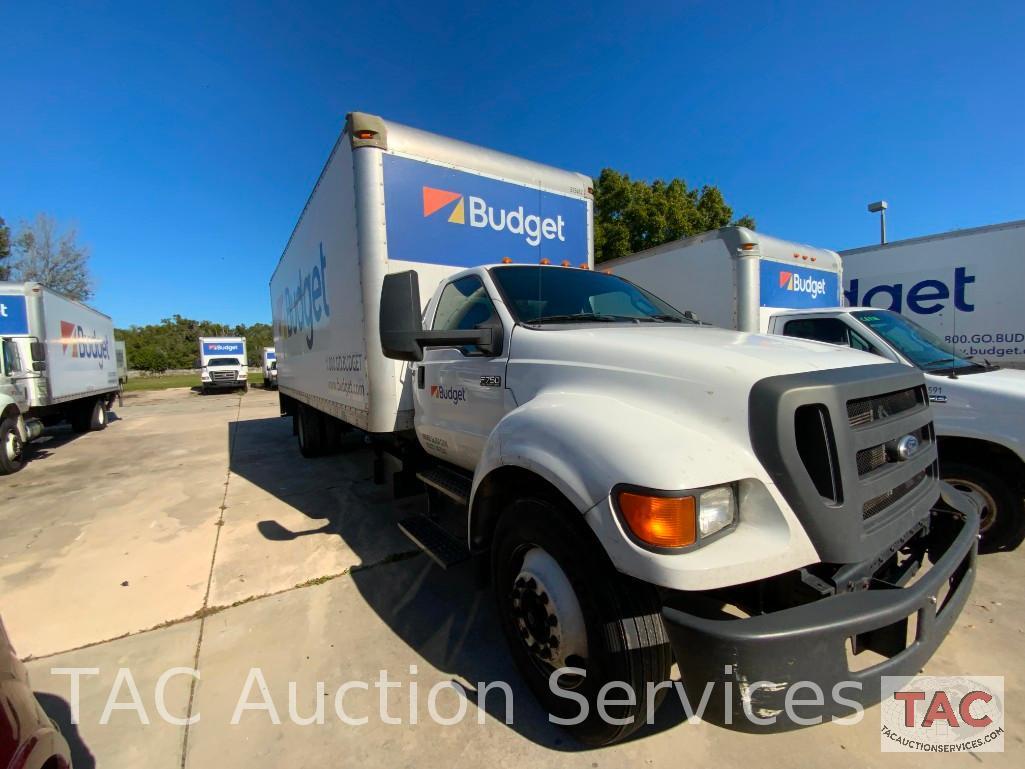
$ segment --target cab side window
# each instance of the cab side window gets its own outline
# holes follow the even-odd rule
[[[789,321],[784,325],[783,335],[819,341],[842,346],[849,346],[854,349],[876,354],[880,354],[869,342],[838,318],[808,318]]]
[[[16,343],[10,339],[4,339],[2,343],[3,371],[7,374],[18,373],[24,371],[22,364],[20,355]]]
[[[784,326],[784,335],[846,346],[850,344],[849,329],[846,324],[836,318],[809,318],[789,321]]]
[[[433,330],[470,330],[489,327],[496,329],[494,333],[501,334],[501,325],[496,309],[481,280],[475,276],[468,276],[447,284],[440,297],[434,317]],[[461,348],[465,354],[479,353],[479,349],[473,345]]]

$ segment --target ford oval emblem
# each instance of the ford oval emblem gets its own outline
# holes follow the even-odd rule
[[[898,440],[896,450],[899,460],[904,461],[911,459],[918,451],[920,443],[917,437],[909,434],[904,436]]]

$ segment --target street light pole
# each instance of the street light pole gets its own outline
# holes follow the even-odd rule
[[[867,208],[870,213],[880,213],[880,244],[886,244],[886,210],[889,206],[885,200],[869,203]]]

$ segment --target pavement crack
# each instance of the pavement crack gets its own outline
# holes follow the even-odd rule
[[[231,424],[228,451],[228,464],[223,496],[219,510],[219,516],[215,526],[216,530],[206,587],[201,608],[198,613],[200,621],[192,669],[198,672],[206,618],[209,614],[208,607],[219,541],[223,528],[226,505],[232,471],[232,459],[234,454],[243,400],[243,395],[239,393],[235,416]],[[187,709],[183,731],[180,765],[181,769],[186,769],[191,718],[193,711],[198,680],[194,675],[191,679]]]

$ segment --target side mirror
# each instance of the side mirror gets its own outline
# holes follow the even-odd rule
[[[492,350],[493,329],[424,331],[422,326],[421,307],[418,280],[418,274],[414,271],[406,271],[385,276],[382,288],[379,319],[379,332],[381,345],[385,357],[396,360],[419,361],[423,359],[423,348],[429,346],[461,346],[476,345],[487,354]]]
[[[381,345],[385,357],[397,360],[416,361],[422,359],[422,347],[417,343],[416,335],[422,331],[421,306],[417,274],[414,270],[384,276],[380,305],[379,330]]]
[[[33,371],[38,372],[45,372],[47,369],[47,363],[44,361],[37,361],[32,362]]]
[[[46,346],[44,342],[35,341],[30,343],[30,352],[32,360],[35,363],[45,362],[46,358]],[[42,369],[37,368],[36,370],[45,370],[45,365]]]

